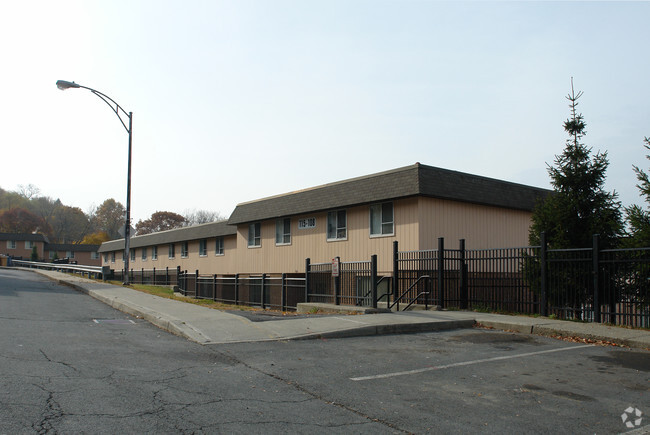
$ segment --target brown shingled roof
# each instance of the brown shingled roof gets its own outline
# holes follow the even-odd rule
[[[239,204],[229,218],[228,223],[233,225],[256,221],[359,205],[420,195],[430,197],[522,210],[532,210],[538,198],[548,195],[552,191],[544,189],[433,167],[417,163],[410,166],[333,183],[299,191]]]
[[[151,246],[184,241],[197,240],[207,238],[232,235],[236,234],[236,227],[230,225],[225,221],[221,221],[163,231],[139,236],[130,237],[130,248],[134,248],[146,246]],[[124,249],[124,239],[119,239],[102,243],[99,252],[108,252]]]

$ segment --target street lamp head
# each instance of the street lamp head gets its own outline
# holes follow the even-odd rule
[[[57,87],[61,90],[65,90],[71,88],[80,88],[81,86],[73,82],[70,82],[62,80],[58,80],[56,83]]]

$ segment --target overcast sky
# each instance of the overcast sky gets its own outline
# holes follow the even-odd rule
[[[421,162],[425,164],[542,187],[550,187],[547,167],[564,148],[566,137],[561,124],[570,115],[566,99],[573,76],[576,89],[584,91],[579,107],[587,123],[586,145],[609,153],[608,189],[617,191],[624,206],[639,201],[632,164],[648,169],[642,138],[650,135],[650,2],[480,2],[314,0],[202,1],[0,1],[0,84],[0,187],[15,191],[19,185],[35,184],[43,194],[85,211],[111,197],[125,204],[128,134],[108,106],[84,89],[57,90],[56,80],[74,81],[107,94],[133,115],[132,215],[134,223],[156,211],[214,210],[228,216],[238,203]]]

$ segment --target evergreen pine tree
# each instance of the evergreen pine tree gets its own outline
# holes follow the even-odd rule
[[[616,192],[607,192],[604,187],[608,165],[607,152],[598,152],[592,157],[592,150],[581,142],[586,133],[583,115],[577,112],[578,100],[584,93],[575,93],[572,79],[571,84],[571,92],[566,98],[570,101],[571,116],[564,123],[564,129],[569,134],[563,154],[555,156],[555,164],[547,169],[555,192],[538,205],[533,214],[529,238],[531,245],[538,245],[540,241],[540,233],[545,230],[550,248],[583,248],[591,246],[593,234],[599,234],[602,248],[615,246],[622,231],[621,207]]]
[[[628,232],[628,245],[635,247],[650,247],[650,179],[647,173],[638,167],[633,165],[633,169],[639,182],[637,186],[642,197],[644,197],[647,204],[645,209],[637,205],[633,205],[625,209],[627,221],[629,227]],[[650,136],[644,139],[646,149],[650,150]],[[650,155],[646,155],[646,159],[650,160]]]

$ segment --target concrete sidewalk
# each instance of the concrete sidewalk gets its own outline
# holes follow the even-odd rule
[[[98,282],[57,272],[31,269],[42,275],[87,294],[121,311],[146,320],[162,329],[204,345],[211,344],[318,338],[333,338],[387,334],[423,332],[472,327],[477,323],[483,326],[502,330],[550,336],[575,337],[610,342],[635,348],[650,349],[650,331],[608,326],[599,324],[571,322],[539,317],[516,316],[459,311],[415,311],[392,313],[345,315],[318,315],[269,321],[255,322],[241,316],[180,301],[158,297],[127,288]]]

